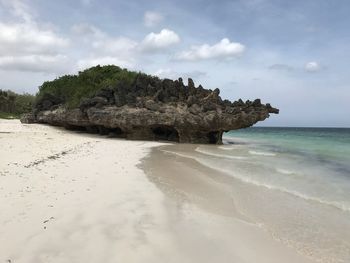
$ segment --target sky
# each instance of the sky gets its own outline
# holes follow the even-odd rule
[[[0,0],[0,89],[9,89],[19,92],[35,93],[43,82],[67,74],[73,74],[92,66],[113,64],[133,70],[141,71],[164,78],[193,78],[196,84],[212,89],[220,88],[222,98],[232,100],[261,98],[262,101],[280,109],[280,115],[273,115],[260,125],[267,126],[291,126],[350,127],[350,1],[346,0],[283,0],[171,0],[144,1],[94,0]]]

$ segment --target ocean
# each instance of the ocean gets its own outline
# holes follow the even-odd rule
[[[350,212],[350,129],[346,128],[274,128],[256,127],[237,131],[233,131],[225,134],[226,143],[234,143],[228,147],[223,147],[220,149],[231,150],[229,153],[225,152],[227,156],[234,158],[238,158],[242,157],[241,162],[236,162],[235,166],[238,165],[242,168],[242,179],[261,186],[286,192],[297,197],[307,199],[337,208],[343,211]],[[251,169],[245,170],[243,169],[248,162],[252,168],[258,169],[260,173],[252,173]],[[234,142],[238,142],[237,148]],[[236,152],[235,148],[241,149]],[[240,144],[244,145],[242,148]]]
[[[273,238],[279,241],[318,262],[350,262],[350,128],[297,128],[253,127],[245,129],[224,133],[224,145],[196,145],[191,151],[185,150],[183,146],[176,146],[167,150],[183,157],[192,159],[213,172],[217,171],[233,180],[230,184],[232,198],[235,208],[247,219],[270,233]]]

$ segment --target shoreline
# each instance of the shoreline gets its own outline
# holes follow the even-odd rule
[[[246,185],[225,174],[204,166],[192,159],[181,155],[173,154],[169,150],[173,148],[190,154],[199,145],[166,145],[153,148],[150,154],[144,158],[142,166],[149,180],[155,184],[171,202],[177,218],[187,223],[194,221],[204,229],[210,232],[209,239],[206,234],[193,232],[192,235],[196,236],[198,242],[209,251],[208,256],[213,255],[222,262],[316,262],[310,257],[297,252],[294,248],[285,244],[274,237],[272,233],[263,227],[261,222],[257,222],[251,217],[243,212],[242,208],[236,201],[231,188],[232,184]],[[216,246],[225,246],[225,255],[220,253],[204,242],[212,244],[220,240]],[[182,213],[188,213],[187,217],[179,218]],[[233,261],[224,261],[230,257]],[[156,163],[163,163],[158,167]]]
[[[251,142],[245,144],[228,144],[224,146],[202,145],[175,145],[158,147],[152,150],[154,157],[149,159],[149,167],[157,167],[155,160],[168,169],[173,166],[177,168],[168,174],[162,174],[163,168],[152,172],[159,178],[153,182],[161,189],[169,185],[176,187],[183,196],[199,195],[199,198],[183,198],[183,203],[197,207],[217,216],[226,217],[239,222],[257,227],[253,232],[257,235],[260,230],[265,232],[267,238],[263,245],[276,247],[276,242],[283,245],[282,251],[286,255],[285,249],[290,250],[311,262],[341,262],[346,261],[350,254],[349,246],[350,214],[336,207],[313,200],[301,198],[282,189],[267,187],[263,184],[251,181],[248,172],[252,173],[257,178],[264,175],[264,166],[268,169],[274,167],[271,162],[276,161],[276,156],[263,149],[259,149],[259,154],[252,153]],[[304,179],[289,173],[285,176],[286,170],[282,170],[281,177],[286,178]],[[196,178],[190,186],[183,183]],[[206,188],[201,182],[207,180]],[[212,195],[214,188],[220,189]],[[279,256],[274,253],[269,256],[274,257]],[[263,255],[256,260],[261,262]],[[293,262],[303,262],[299,259]],[[262,162],[263,167],[258,162]],[[283,262],[289,262],[284,259]]]
[[[188,166],[172,156],[168,159],[156,153],[163,147],[164,143],[113,139],[95,135],[77,133],[50,126],[33,124],[29,125],[21,125],[18,121],[0,120],[0,132],[9,132],[0,134],[1,149],[0,178],[0,262],[21,262],[25,263],[56,262],[196,262],[312,262],[281,243],[272,239],[270,235],[237,209],[231,195],[227,177],[209,174],[207,169],[192,163]],[[165,147],[173,147],[168,143]]]

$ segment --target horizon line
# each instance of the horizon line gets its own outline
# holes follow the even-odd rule
[[[281,126],[277,125],[279,126],[252,126],[247,128],[249,128],[253,127],[262,128],[333,128],[346,129],[350,129],[350,126]]]

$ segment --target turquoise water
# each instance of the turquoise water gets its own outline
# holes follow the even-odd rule
[[[171,152],[184,158],[189,158],[208,168],[208,174],[217,171],[233,179],[229,186],[232,191],[232,199],[236,209],[268,232],[279,241],[318,262],[350,262],[350,129],[322,128],[270,128],[254,127],[225,133],[223,141],[225,145],[195,145],[192,151],[185,150],[183,145],[174,146]]]
[[[326,205],[330,205],[342,210],[350,212],[350,129],[346,128],[277,128],[255,127],[226,133],[224,137],[227,144],[232,145],[232,149],[238,148],[241,143],[246,151],[239,152],[235,151],[234,156],[241,156],[247,159],[240,163],[250,163],[252,167],[257,167],[262,172],[253,174],[247,169],[241,173],[242,178],[251,182],[275,189],[287,192],[301,198],[317,201]]]
[[[253,127],[245,129],[230,132],[225,134],[225,138],[242,138],[254,141],[264,147],[276,152],[291,152],[291,153],[304,155],[307,157],[317,159],[322,162],[339,162],[347,171],[348,175],[350,175],[349,169],[350,165],[350,128],[292,128],[260,127]]]

